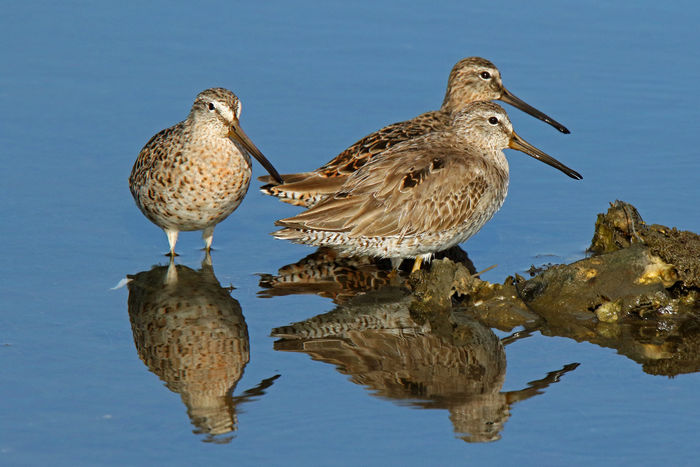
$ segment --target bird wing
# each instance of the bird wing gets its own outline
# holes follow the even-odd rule
[[[449,115],[444,115],[439,111],[430,111],[409,120],[389,125],[361,139],[341,153],[328,163],[315,171],[325,177],[346,176],[355,172],[364,165],[376,155],[405,141],[430,133],[447,129],[450,121]]]
[[[357,171],[376,155],[393,147],[405,141],[431,133],[446,130],[450,123],[450,115],[440,111],[431,111],[420,115],[413,119],[389,125],[363,138],[355,143],[326,164],[312,172],[289,174],[280,175],[285,183],[280,186],[285,187],[289,184],[289,191],[306,191],[315,190],[320,183],[322,187],[312,193],[333,193],[327,189],[318,179],[346,177]],[[272,177],[266,175],[258,177],[259,181],[266,183],[270,186],[279,186]]]
[[[305,212],[294,217],[278,221],[276,225],[298,229],[347,232],[351,237],[404,236],[449,229],[466,222],[479,211],[479,205],[490,200],[489,180],[494,181],[493,168],[476,155],[465,150],[447,145],[440,146],[440,141],[425,137],[402,144],[382,154],[350,177],[338,193]]]
[[[182,125],[180,124],[163,130],[152,137],[146,144],[140,152],[136,160],[129,178],[129,184],[133,195],[136,187],[141,187],[145,185],[150,173],[160,164],[167,159],[182,157],[182,149],[181,145],[173,146],[173,142],[179,140],[174,135],[182,131]]]

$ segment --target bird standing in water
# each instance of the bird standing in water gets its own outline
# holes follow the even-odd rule
[[[517,98],[504,87],[499,70],[488,60],[478,57],[469,57],[458,62],[451,71],[443,104],[439,110],[424,113],[410,120],[389,125],[361,139],[322,167],[310,172],[282,175],[283,184],[266,175],[258,179],[268,184],[261,187],[262,193],[278,197],[282,201],[292,204],[310,207],[339,190],[349,176],[380,153],[404,141],[430,133],[444,131],[451,127],[455,114],[470,102],[480,101],[501,100],[553,126],[563,133],[568,134],[568,129],[546,115]]]
[[[331,247],[351,256],[366,255],[391,259],[393,268],[397,270],[403,258],[415,258],[413,270],[418,270],[423,260],[429,260],[433,254],[463,242],[478,232],[502,205],[507,194],[509,178],[509,167],[502,150],[509,147],[523,152],[563,172],[571,178],[582,179],[581,175],[526,142],[513,131],[512,124],[503,108],[490,102],[473,102],[456,114],[453,124],[445,130],[428,134],[399,144],[376,156],[349,177],[338,191],[305,212],[276,222],[282,229],[272,234],[277,238],[310,245]]]
[[[154,135],[138,155],[129,179],[130,190],[137,205],[144,215],[166,233],[170,247],[170,256],[176,256],[175,247],[180,231],[201,231],[207,252],[211,246],[214,228],[234,211],[242,201],[249,187],[251,174],[251,154],[262,164],[274,180],[281,182],[279,174],[247,136],[239,126],[241,103],[233,93],[223,88],[211,88],[202,92],[197,96],[187,119]]]

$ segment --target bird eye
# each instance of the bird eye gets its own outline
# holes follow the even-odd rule
[[[498,118],[493,116],[489,118],[488,121],[491,125],[497,125],[499,122]]]
[[[480,77],[485,80],[489,80],[491,78],[491,74],[489,72],[485,71],[484,71],[480,73]]]
[[[214,104],[210,102],[208,105],[208,107],[210,111],[214,111],[215,110],[215,106]]]

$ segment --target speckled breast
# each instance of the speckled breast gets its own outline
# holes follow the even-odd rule
[[[194,231],[218,224],[231,214],[243,200],[249,188],[251,173],[251,157],[231,143],[230,148],[206,148],[205,153],[216,154],[216,157],[201,157],[191,154],[186,158],[180,154],[168,161],[164,161],[160,170],[169,174],[160,184],[155,177],[150,177],[148,186],[140,190],[139,197],[147,197],[148,203],[138,202],[146,216],[162,228],[175,228],[182,231]]]

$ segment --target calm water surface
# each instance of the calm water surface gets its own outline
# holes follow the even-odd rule
[[[205,264],[198,233],[182,234],[175,266],[168,270],[166,237],[135,208],[126,181],[137,152],[154,133],[185,118],[198,91],[215,86],[230,88],[243,100],[242,127],[281,173],[310,170],[323,164],[365,134],[440,106],[450,68],[462,57],[481,55],[499,66],[506,86],[517,96],[568,126],[569,136],[508,107],[516,131],[534,145],[583,174],[579,183],[514,151],[508,151],[512,174],[508,200],[492,221],[464,246],[477,269],[500,265],[483,278],[498,282],[533,265],[581,259],[592,235],[595,216],[617,198],[634,204],[646,221],[700,232],[697,143],[694,129],[700,117],[699,7],[694,2],[602,2],[465,5],[416,2],[239,2],[190,4],[123,2],[111,6],[80,2],[4,3],[0,32],[0,140],[3,167],[0,186],[0,401],[0,464],[5,465],[187,465],[211,462],[242,465],[384,465],[463,464],[580,465],[695,465],[700,447],[698,372],[669,377],[649,375],[634,359],[589,343],[535,335],[502,346],[507,333],[473,324],[479,343],[453,349],[408,322],[400,303],[377,301],[353,308],[341,300],[307,294],[261,297],[260,274],[273,274],[314,251],[268,237],[274,221],[300,210],[259,194],[256,181],[242,206],[216,230],[211,266]],[[285,327],[317,317],[341,327],[356,318],[381,322],[375,331],[349,330],[339,338],[311,339],[305,347],[287,337],[300,328]],[[167,275],[177,274],[181,286],[168,288]],[[133,284],[113,289],[128,275],[137,275]],[[158,314],[169,306],[181,307],[175,315]],[[469,373],[481,365],[488,373]]]

